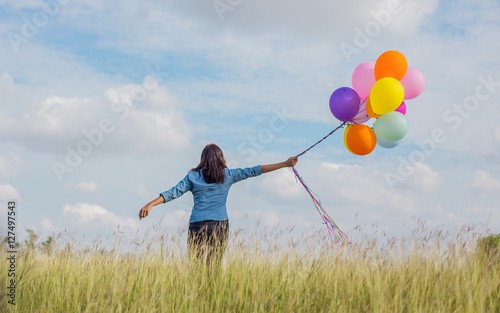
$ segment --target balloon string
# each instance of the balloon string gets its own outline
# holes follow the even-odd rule
[[[320,140],[311,146],[307,149],[297,155],[296,157],[300,157],[301,156],[323,141],[328,137],[338,130],[339,129],[343,127],[347,122],[345,122],[343,123],[333,130],[328,134]]]
[[[365,116],[361,116],[357,118],[352,119],[351,121],[355,124],[357,123],[354,121],[368,117],[370,116],[368,115],[363,115]]]
[[[299,174],[295,167],[292,167],[294,173],[296,177],[301,184],[310,196],[313,203],[325,224],[327,228],[329,238],[333,243],[332,249],[338,246],[342,247],[338,254],[342,252],[346,245],[350,243],[347,235],[343,232],[342,232],[338,226],[323,208],[320,201],[318,196],[308,187],[304,180]],[[320,143],[328,137],[348,123],[344,122],[328,134],[310,147],[299,154],[295,157],[299,157],[307,152]]]
[[[360,116],[351,120],[351,122],[354,122],[352,123],[357,124],[356,121],[364,118],[369,117],[368,113],[367,115]],[[361,103],[362,106],[366,101],[367,103],[368,98],[364,99]]]
[[[346,245],[350,243],[347,235],[343,232],[340,229],[333,219],[327,213],[322,206],[319,199],[314,196],[312,191],[307,185],[304,180],[299,174],[297,170],[293,166],[293,170],[296,177],[300,182],[310,196],[313,203],[325,224],[328,232],[328,236],[330,240],[333,244],[330,248],[334,248],[338,246],[342,248],[339,250],[338,255],[342,252]]]

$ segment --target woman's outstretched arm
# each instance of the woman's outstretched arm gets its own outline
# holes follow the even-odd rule
[[[148,215],[154,205],[155,206],[164,203],[164,199],[163,196],[159,196],[159,197],[153,200],[143,207],[140,211],[139,216],[141,220],[147,216],[149,216]]]
[[[188,191],[192,189],[192,184],[189,178],[189,173],[177,185],[173,187],[169,190],[159,194],[161,195],[149,203],[141,209],[139,215],[140,219],[144,218],[148,215],[151,210],[153,206],[167,202],[178,198]]]
[[[296,157],[291,157],[287,160],[285,161],[280,163],[265,165],[261,165],[262,173],[266,173],[269,172],[285,167],[291,167],[295,166],[298,161],[298,158]]]

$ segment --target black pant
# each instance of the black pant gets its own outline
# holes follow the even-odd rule
[[[190,223],[188,233],[188,246],[189,258],[196,258],[203,263],[206,255],[208,265],[214,264],[219,265],[226,249],[229,235],[229,224],[228,220],[220,221],[208,220]]]

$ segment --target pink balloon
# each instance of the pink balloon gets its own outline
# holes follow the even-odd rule
[[[406,110],[407,110],[405,102],[403,101],[402,103],[395,111],[402,113],[404,115],[406,114]]]
[[[366,105],[367,99],[363,100],[360,106],[360,109],[358,113],[352,120],[353,123],[360,124],[364,123],[370,119],[370,115],[369,117],[366,111]]]
[[[407,71],[405,76],[400,81],[403,86],[405,91],[405,95],[404,99],[407,100],[415,98],[421,94],[425,87],[426,81],[425,77],[421,71],[416,68],[409,67]]]
[[[353,89],[357,92],[361,100],[369,97],[371,89],[376,81],[374,71],[375,66],[375,62],[363,62],[357,66],[353,73],[352,77],[352,81]]]

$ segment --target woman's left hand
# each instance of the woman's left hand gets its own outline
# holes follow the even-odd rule
[[[298,160],[298,157],[291,157],[286,160],[288,161],[285,161],[286,166],[289,167],[293,167],[297,164]]]

